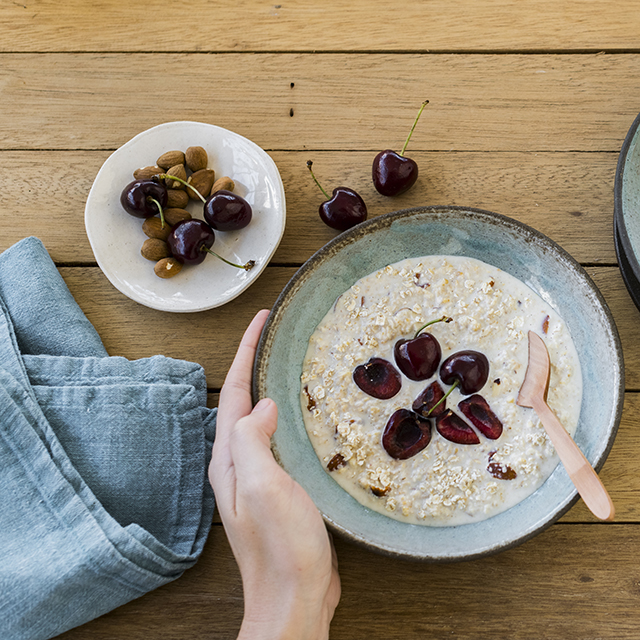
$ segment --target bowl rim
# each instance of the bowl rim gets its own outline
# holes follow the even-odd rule
[[[414,207],[390,212],[365,221],[335,237],[315,252],[294,274],[276,299],[262,331],[254,360],[252,383],[252,399],[255,404],[260,398],[260,384],[267,366],[266,350],[273,338],[285,301],[293,296],[307,273],[328,253],[337,251],[342,247],[354,242],[371,228],[384,228],[390,226],[395,220],[420,214],[443,214],[450,213],[467,214],[502,224],[521,234],[527,235],[553,249],[557,256],[577,272],[588,285],[606,319],[615,354],[614,360],[618,366],[618,385],[613,391],[616,402],[612,418],[612,424],[606,445],[593,464],[597,472],[602,468],[610,452],[616,437],[623,409],[625,388],[624,363],[621,342],[613,316],[602,294],[584,268],[565,250],[547,236],[528,225],[507,216],[479,208],[456,205],[432,205]],[[400,551],[369,542],[353,532],[343,527],[321,512],[328,527],[359,546],[390,557],[430,563],[441,563],[473,560],[495,554],[520,545],[549,527],[564,515],[579,499],[577,492],[544,521],[522,535],[496,545],[490,549],[462,556],[425,556]],[[272,450],[276,460],[280,463],[277,447],[272,440]]]

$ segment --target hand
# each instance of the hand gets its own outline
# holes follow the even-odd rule
[[[340,583],[334,547],[319,512],[307,494],[276,462],[270,450],[270,439],[277,427],[277,406],[268,398],[260,400],[253,410],[250,391],[253,361],[261,330],[269,311],[261,311],[255,317],[245,333],[221,391],[215,440],[209,474],[223,524],[242,576],[245,606],[244,616],[239,638],[317,640],[328,638],[329,625],[340,597]]]

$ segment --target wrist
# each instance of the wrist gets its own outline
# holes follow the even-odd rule
[[[238,640],[328,640],[329,626],[331,617],[324,607],[317,602],[310,603],[303,600],[295,589],[288,591],[271,584],[271,590],[264,590],[268,597],[257,597],[252,594],[245,594],[245,606],[243,619]]]

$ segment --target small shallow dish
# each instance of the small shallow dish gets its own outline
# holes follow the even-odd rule
[[[638,308],[640,308],[640,147],[640,115],[638,115],[631,126],[624,140],[618,160],[614,186],[614,228],[615,244],[619,263],[623,278],[632,299]]]
[[[85,209],[85,224],[88,237],[98,264],[111,283],[124,294],[139,303],[155,309],[173,312],[197,312],[217,307],[235,298],[254,282],[267,265],[279,244],[284,232],[286,213],[284,188],[278,169],[269,155],[253,142],[235,133],[210,124],[184,121],[162,124],[140,133],[113,153],[99,171],[88,196]],[[253,213],[252,221],[246,228],[233,232],[217,232],[212,250],[239,265],[255,259],[256,264],[249,272],[227,265],[213,256],[208,256],[200,265],[184,267],[178,275],[170,279],[161,279],[154,274],[152,263],[141,256],[140,249],[146,237],[140,228],[144,220],[127,215],[120,203],[120,193],[133,179],[133,171],[140,167],[152,165],[162,153],[173,149],[185,151],[189,146],[202,146],[209,155],[209,168],[214,169],[216,177],[229,176],[235,181],[235,191],[250,203]],[[201,202],[190,201],[188,209],[194,217],[203,219]]]
[[[331,528],[368,548],[398,557],[441,562],[475,558],[513,547],[539,533],[563,515],[577,499],[577,492],[561,464],[534,494],[514,507],[485,521],[454,527],[434,527],[406,524],[365,508],[342,489],[323,468],[306,434],[299,399],[302,364],[310,335],[337,297],[363,276],[404,258],[438,254],[459,255],[480,259],[519,278],[558,311],[567,324],[579,354],[583,378],[583,401],[575,439],[585,455],[596,469],[604,463],[615,437],[623,406],[624,376],[622,353],[616,327],[603,298],[584,270],[563,249],[535,230],[506,217],[481,210],[455,207],[428,207],[389,213],[364,223],[338,236],[301,267],[280,295],[263,330],[254,368],[254,400],[267,396],[275,399],[279,408],[279,425],[273,439],[273,450],[281,465],[307,490]]]

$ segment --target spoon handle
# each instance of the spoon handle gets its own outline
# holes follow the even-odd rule
[[[615,509],[609,494],[595,471],[574,441],[564,428],[554,413],[542,399],[536,399],[533,406],[552,442],[569,476],[586,505],[595,516],[602,520],[613,520],[615,513]]]

